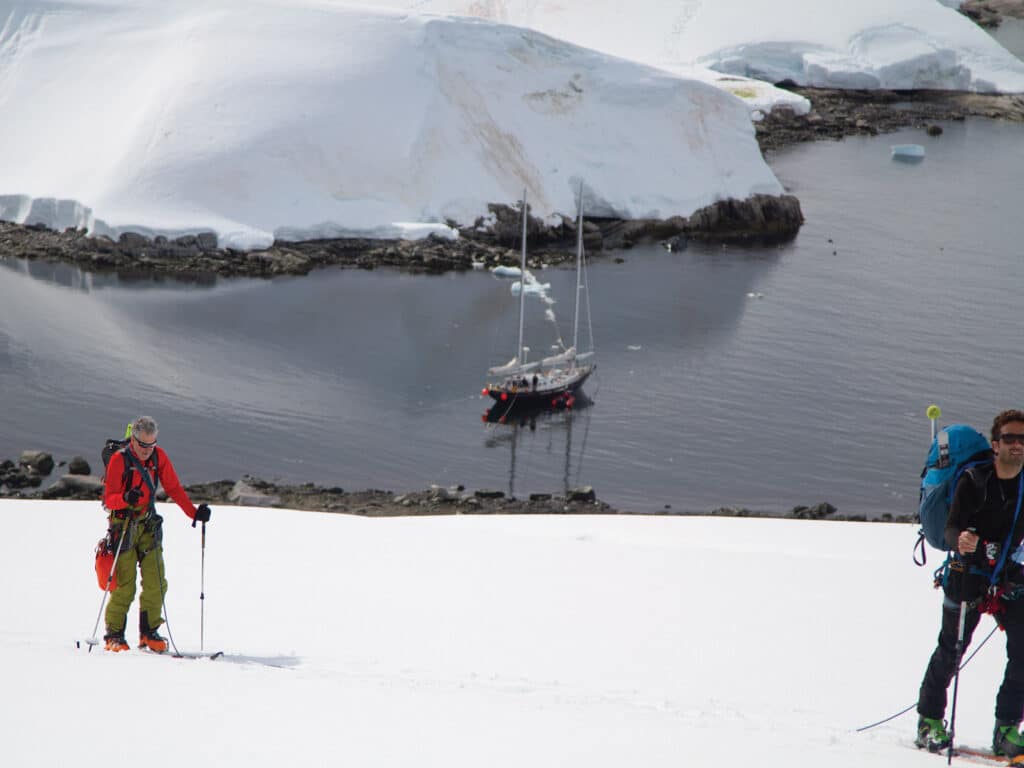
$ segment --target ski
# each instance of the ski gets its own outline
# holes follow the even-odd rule
[[[176,653],[170,650],[163,653],[158,653],[145,649],[140,648],[134,650],[140,654],[156,656],[165,656],[174,658],[195,659],[205,659],[214,660],[224,656],[224,651],[208,652],[196,652],[184,651]],[[83,643],[87,646],[90,653],[94,646],[102,646],[102,641],[95,638],[90,638],[83,640],[75,640],[75,647],[80,649]]]
[[[223,651],[209,652],[199,652],[183,651],[175,652],[171,649],[165,652],[159,653],[141,647],[138,651],[144,655],[160,656],[183,659],[207,659],[214,660],[223,656]]]
[[[160,654],[161,655],[169,655],[175,658],[200,659],[203,658],[214,660],[223,656],[223,651],[218,651],[216,652],[187,652]]]
[[[959,761],[980,765],[995,766],[1024,766],[1024,754],[1013,758],[994,754],[991,750],[966,746],[958,745],[954,747],[953,757]],[[946,749],[939,752],[931,753],[944,758],[948,755]]]

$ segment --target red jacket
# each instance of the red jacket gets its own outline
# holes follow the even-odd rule
[[[138,516],[142,514],[149,508],[151,492],[148,485],[133,462],[126,461],[132,471],[125,473],[126,458],[122,451],[117,451],[110,458],[105,474],[104,505],[108,510],[115,511],[130,507],[123,496],[131,488],[136,488],[140,493],[140,499],[135,508]],[[156,487],[158,479],[168,496],[174,500],[190,519],[195,519],[196,509],[182,486],[166,453],[157,445],[147,462],[143,462],[136,457],[153,480]]]

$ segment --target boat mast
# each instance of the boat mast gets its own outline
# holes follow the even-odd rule
[[[521,262],[520,289],[519,328],[516,358],[520,366],[525,364],[523,347],[525,298],[526,250],[527,222],[527,204],[526,189],[524,188],[522,203]]]
[[[573,331],[573,347],[578,353],[578,333],[579,305],[581,286],[580,282],[583,247],[582,193],[583,191],[583,183],[581,179],[578,195],[577,216],[577,262]],[[572,366],[575,367],[575,359]]]

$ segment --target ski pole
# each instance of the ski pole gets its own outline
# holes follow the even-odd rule
[[[955,723],[959,676],[964,647],[965,631],[968,606],[966,601],[968,569],[964,568],[961,583],[961,599],[959,611],[958,636],[956,647],[956,661],[950,722],[949,739],[950,737],[947,756],[947,765],[951,765],[952,758],[954,753]],[[967,528],[970,532],[975,533],[975,528]]]
[[[93,632],[87,643],[90,653],[93,646],[99,643],[97,636],[98,627],[111,586],[114,574],[117,564],[126,536],[129,518],[126,516],[122,525],[121,534],[119,538],[118,547],[108,576],[99,611],[94,626]]]
[[[206,532],[206,521],[203,520],[201,530],[201,589],[200,594],[201,616],[201,635],[200,652],[204,651],[204,641],[205,619],[204,611],[205,601],[205,554]],[[193,518],[192,525],[193,529],[196,525],[196,520]]]
[[[204,639],[205,619],[204,615],[205,595],[205,554],[206,532],[206,522],[204,521],[201,528],[201,590],[200,594],[201,614],[201,637],[200,652],[204,652]]]

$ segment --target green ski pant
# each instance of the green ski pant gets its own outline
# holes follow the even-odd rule
[[[142,588],[139,603],[140,614],[145,611],[150,629],[157,629],[163,622],[161,611],[167,585],[161,546],[155,543],[154,534],[139,524],[130,536],[130,547],[123,549],[116,562],[115,570],[118,587],[111,592],[109,602],[105,612],[105,622],[108,631],[125,631],[127,614],[136,593],[136,563],[140,565]]]

